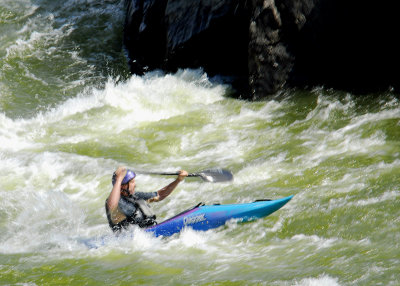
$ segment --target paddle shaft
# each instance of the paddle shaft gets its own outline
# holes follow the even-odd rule
[[[233,176],[231,172],[227,170],[221,169],[208,169],[210,170],[205,170],[200,172],[194,173],[190,173],[189,172],[188,177],[200,177],[203,181],[212,182],[225,182],[233,180]],[[159,175],[172,176],[179,175],[179,172],[144,172],[138,171],[138,173],[144,174],[155,175]]]
[[[171,176],[175,175],[179,175],[179,172],[164,172],[158,173],[150,172],[152,173],[147,173],[149,174],[160,175]],[[187,177],[197,177],[201,175],[197,173],[189,173]]]

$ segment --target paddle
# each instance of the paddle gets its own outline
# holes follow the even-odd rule
[[[213,169],[209,169],[205,170],[195,173],[189,173],[188,177],[200,177],[203,181],[216,183],[214,182],[223,182],[232,181],[233,177],[232,173],[228,170],[219,168],[215,168]],[[164,175],[166,176],[179,175],[179,172],[152,172],[138,171],[136,172],[141,174],[158,175]]]

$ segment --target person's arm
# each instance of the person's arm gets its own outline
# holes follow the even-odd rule
[[[170,195],[180,182],[184,180],[187,175],[188,177],[188,172],[184,170],[181,170],[176,180],[171,183],[163,188],[157,191],[157,196],[147,201],[152,202],[156,202],[160,201],[164,199],[169,195]]]
[[[115,211],[118,206],[121,194],[121,185],[122,181],[126,174],[127,170],[123,167],[119,167],[115,173],[116,173],[116,180],[112,190],[108,198],[107,203],[108,208],[110,212],[111,212]]]

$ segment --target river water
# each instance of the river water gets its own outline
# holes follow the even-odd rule
[[[149,73],[141,77],[129,75],[121,43],[124,17],[124,1],[59,0],[2,0],[0,4],[0,285],[400,285],[400,178],[400,102],[398,96],[390,92],[359,96],[320,87],[310,91],[286,90],[262,101],[250,102],[233,99],[228,96],[229,87],[209,77],[201,70],[181,70],[175,74]],[[213,203],[237,203],[295,195],[287,205],[267,218],[244,224],[231,223],[215,230],[196,232],[188,229],[170,238],[155,238],[136,229],[131,230],[132,239],[116,239],[109,230],[103,204],[111,189],[111,174],[120,165],[146,171],[176,171],[182,168],[192,172],[214,167],[230,168],[234,175],[233,183],[207,183],[187,178],[169,198],[152,206],[161,221],[200,202]],[[137,175],[137,188],[142,191],[154,191],[169,183],[174,178],[143,175]],[[88,248],[84,241],[105,238],[106,244],[97,248]]]

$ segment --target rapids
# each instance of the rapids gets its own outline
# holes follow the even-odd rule
[[[319,87],[310,91],[286,90],[263,101],[249,102],[229,98],[229,86],[218,83],[218,78],[210,78],[201,70],[180,70],[175,74],[149,73],[141,77],[129,75],[122,47],[124,1],[56,0],[2,0],[0,4],[0,285],[298,285],[398,285],[400,264],[400,179],[400,97],[390,92],[360,96]],[[182,168],[192,172],[215,167],[227,168],[235,174],[233,183],[210,184],[197,179],[186,179],[166,201],[152,205],[160,221],[200,202],[238,203],[296,195],[285,207],[265,219],[245,224],[230,223],[218,229],[200,233],[188,229],[170,238],[155,238],[137,229],[132,229],[129,238],[115,238],[109,229],[103,204],[111,189],[111,174],[121,164],[137,170],[160,171],[176,171]],[[168,184],[173,178],[138,175],[137,188],[142,191],[154,191]],[[91,250],[83,243],[85,239],[105,239],[107,245]]]

